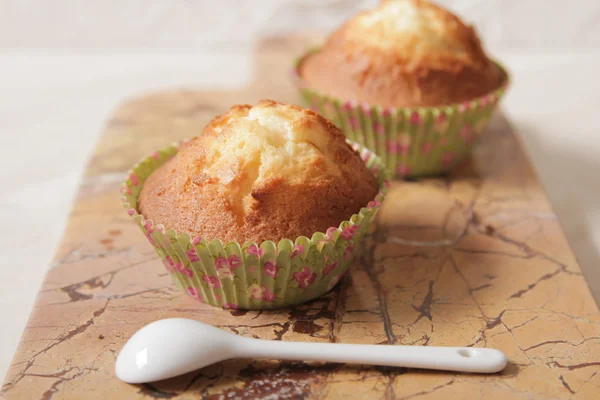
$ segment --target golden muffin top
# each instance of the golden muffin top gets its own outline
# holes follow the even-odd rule
[[[363,12],[350,19],[340,28],[331,34],[320,49],[304,58],[299,67],[299,74],[308,87],[330,97],[386,107],[423,107],[455,104],[474,99],[499,87],[504,79],[504,73],[485,55],[475,31],[447,10],[423,0],[390,0],[381,4],[375,9]]]
[[[211,122],[200,137],[196,138],[194,143],[204,149],[193,165],[199,170],[195,171],[196,182],[217,180],[224,185],[236,180],[239,185],[237,193],[243,200],[244,212],[249,208],[253,201],[252,192],[256,195],[260,192],[262,187],[273,181],[282,181],[290,184],[307,182],[329,176],[340,176],[343,165],[337,165],[336,153],[347,146],[342,135],[337,128],[314,112],[291,105],[280,104],[272,101],[261,101],[256,106],[242,105],[233,106],[227,113]]]
[[[318,231],[323,232],[348,218],[375,197],[378,188],[374,176],[369,172],[358,154],[348,145],[342,132],[333,124],[312,111],[263,99],[256,106],[236,105],[224,114],[212,120],[204,129],[201,135],[184,144],[173,158],[154,172],[144,184],[139,200],[140,211],[147,217],[168,228],[212,239],[247,241],[294,239],[298,236],[309,236]]]
[[[425,63],[431,65],[444,64],[452,60],[468,63],[485,62],[487,59],[482,50],[477,36],[471,27],[467,26],[457,17],[445,9],[423,0],[394,0],[385,2],[375,9],[361,13],[348,21],[341,29],[332,35],[331,41],[349,48],[366,48],[382,50],[389,55],[394,55],[409,65],[417,65]]]

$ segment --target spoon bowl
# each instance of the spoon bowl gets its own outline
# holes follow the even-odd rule
[[[116,374],[119,379],[131,383],[140,383],[156,381],[176,376],[211,365],[232,357],[239,337],[235,335],[209,325],[188,319],[178,318],[158,320],[147,325],[135,333],[123,347],[117,358],[116,365]]]
[[[264,340],[241,337],[204,323],[188,319],[176,318],[156,321],[144,327],[135,333],[125,345],[117,357],[115,371],[118,378],[129,383],[143,383],[166,379],[199,369],[232,358],[277,359],[367,364],[481,373],[492,373],[501,371],[506,366],[507,360],[503,353],[495,349],[483,348],[385,345],[359,345],[324,343],[290,342]]]

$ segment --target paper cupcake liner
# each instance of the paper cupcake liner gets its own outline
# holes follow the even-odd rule
[[[150,174],[177,152],[181,142],[157,152],[135,165],[122,185],[122,202],[128,213],[155,249],[178,287],[197,300],[211,305],[234,309],[265,309],[282,307],[302,303],[322,295],[332,289],[347,271],[357,248],[357,244],[365,234],[387,191],[389,177],[380,159],[368,150],[354,144],[369,169],[376,175],[380,189],[376,197],[365,207],[337,227],[331,227],[325,232],[314,233],[311,238],[301,236],[293,240],[283,239],[276,243],[272,241],[238,243],[233,241],[225,244],[219,239],[192,238],[186,233],[179,233],[145,218],[137,210],[137,200],[143,184]]]
[[[398,177],[413,177],[439,174],[448,171],[468,155],[474,146],[475,142],[485,129],[489,121],[508,85],[509,77],[505,70],[498,64],[506,76],[504,83],[494,91],[468,102],[438,107],[402,108],[388,108],[334,98],[322,94],[313,88],[309,88],[299,75],[298,68],[303,58],[318,49],[314,49],[297,60],[292,72],[292,77],[299,91],[303,105],[331,120],[344,131],[348,139],[372,150],[381,158],[385,166]]]

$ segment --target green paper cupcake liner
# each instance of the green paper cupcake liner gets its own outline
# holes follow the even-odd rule
[[[470,153],[476,140],[484,131],[509,83],[509,76],[503,67],[497,64],[505,74],[504,83],[494,91],[468,102],[436,107],[400,108],[388,108],[329,97],[306,85],[300,76],[298,69],[303,59],[319,49],[313,49],[297,60],[292,71],[292,77],[300,93],[301,102],[307,107],[329,119],[344,131],[348,139],[372,150],[382,159],[386,168],[394,172],[396,177],[413,177],[440,174],[450,170]]]
[[[137,210],[137,200],[145,180],[161,165],[172,157],[179,149],[181,142],[157,152],[135,165],[122,185],[122,203],[130,216],[153,246],[178,287],[196,300],[212,305],[230,309],[265,309],[282,307],[302,303],[322,295],[334,287],[347,271],[357,248],[357,243],[363,238],[387,191],[389,176],[380,159],[370,151],[356,144],[351,144],[377,178],[381,190],[370,203],[337,227],[331,227],[325,232],[314,233],[311,238],[301,236],[294,240],[283,239],[276,243],[272,241],[239,243],[235,242],[224,243],[218,239],[194,238],[144,218]]]

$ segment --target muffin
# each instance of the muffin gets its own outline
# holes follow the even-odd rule
[[[261,101],[256,106],[244,105],[233,106],[227,113],[212,120],[204,129],[201,135],[184,144],[176,156],[159,168],[149,177],[141,191],[139,199],[139,209],[145,217],[181,232],[186,232],[195,237],[218,238],[225,241],[278,241],[287,237],[308,236],[335,226],[367,205],[378,192],[377,181],[356,152],[346,142],[344,134],[333,124],[314,112],[291,105],[285,105],[270,101]]]
[[[473,28],[445,9],[422,0],[396,0],[384,2],[375,9],[358,14],[329,36],[322,47],[310,52],[299,60],[295,70],[302,97],[306,104],[331,119],[342,128],[350,138],[376,151],[398,175],[413,176],[443,172],[451,167],[471,149],[473,141],[485,127],[492,111],[507,82],[507,75],[501,67],[487,57]]]
[[[198,137],[158,152],[136,164],[123,186],[123,204],[157,252],[178,286],[197,300],[227,308],[261,309],[278,307],[307,301],[330,290],[347,270],[357,246],[384,197],[386,172],[378,158],[369,151],[349,144],[339,128],[313,111],[265,100],[254,106],[237,105],[211,121]]]
[[[502,72],[484,53],[479,40],[473,29],[449,12],[433,4],[420,0],[397,0],[384,3],[375,10],[362,13],[351,19],[329,37],[321,49],[307,57],[300,65],[300,74],[309,86],[318,88],[324,95],[387,107],[422,107],[446,105],[473,99],[497,88],[502,80]]]

